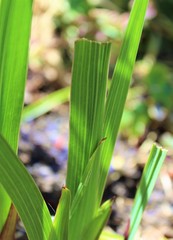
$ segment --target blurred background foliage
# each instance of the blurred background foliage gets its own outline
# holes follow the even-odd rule
[[[114,65],[120,49],[125,28],[127,24],[130,9],[132,5],[132,1],[126,0],[90,0],[86,1],[82,0],[54,0],[50,1],[42,0],[35,0],[34,7],[34,13],[31,40],[31,49],[29,63],[29,71],[25,99],[25,104],[29,104],[49,93],[69,85],[71,80],[71,70],[74,46],[74,41],[79,38],[87,38],[99,41],[112,41],[112,53],[110,67],[109,77],[111,77]],[[173,47],[173,0],[150,0],[143,33],[133,77],[121,126],[121,137],[134,146],[140,146],[148,137],[158,141],[165,146],[169,145],[173,148]]]

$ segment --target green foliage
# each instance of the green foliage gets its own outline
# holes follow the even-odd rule
[[[67,177],[67,185],[71,191],[72,201],[83,176],[83,173],[92,154],[100,141],[104,135],[102,132],[103,127],[102,126],[104,110],[107,77],[110,49],[110,43],[102,44],[85,40],[81,40],[76,42],[72,81],[71,98],[70,123],[70,132],[69,155]]]
[[[147,91],[149,95],[150,99],[155,105],[159,105],[166,108],[166,109],[171,110],[173,109],[173,102],[169,100],[173,98],[173,83],[172,81],[173,75],[169,69],[169,68],[162,64],[157,63],[157,64],[154,65],[149,73],[146,77],[145,79],[146,83]]]
[[[0,124],[0,182],[8,194],[9,198],[1,192],[2,197],[10,204],[9,197],[11,198],[24,225],[28,236],[30,240],[52,240],[57,239],[64,240],[101,239],[123,239],[123,237],[116,234],[101,234],[102,230],[108,219],[111,211],[112,202],[110,199],[101,205],[102,196],[109,168],[129,86],[138,48],[148,1],[135,0],[133,6],[121,50],[113,75],[109,92],[107,86],[109,61],[110,53],[110,43],[100,43],[83,39],[77,41],[75,45],[75,52],[72,79],[71,96],[69,153],[67,177],[67,187],[63,188],[59,204],[53,222],[48,211],[46,204],[32,178],[16,155],[19,126],[22,106],[27,60],[28,43],[31,17],[31,0],[26,4],[24,10],[20,1],[12,2],[12,5],[2,0],[0,6],[2,13],[3,26],[0,30],[0,48],[5,49],[0,56],[0,91],[1,95],[0,102],[1,113],[0,117],[2,126]],[[152,190],[161,166],[165,157],[165,151],[154,145],[143,175],[135,200],[132,216],[129,237],[133,238],[140,221],[142,213]],[[30,110],[33,118],[43,112],[43,106],[48,111],[50,102],[54,107],[55,101],[65,101],[60,90],[59,95],[53,94],[44,101],[37,102],[34,107],[25,112],[25,117]],[[7,24],[9,38],[4,38],[5,24]],[[8,214],[8,208],[2,205],[0,210]],[[25,15],[26,21],[22,21],[21,28],[17,27]],[[0,219],[3,224],[6,216]],[[16,44],[14,49],[11,43]],[[24,45],[24,51],[20,48]],[[16,58],[16,50],[19,55]],[[12,14],[8,17],[10,10]],[[39,113],[35,114],[37,108]],[[64,93],[68,95],[68,90]]]
[[[70,220],[70,233],[69,235],[71,239],[80,239],[80,235],[85,231],[95,215],[99,207],[101,201],[106,179],[108,172],[120,123],[131,77],[141,34],[147,4],[147,0],[140,4],[137,0],[132,11],[124,40],[112,79],[112,83],[109,90],[105,104],[106,87],[109,55],[110,44],[100,44],[83,40],[76,43],[72,82],[70,120],[70,132],[69,153],[67,177],[67,187],[71,190],[72,196],[72,202],[79,190],[84,185],[83,176],[91,160],[93,163],[90,176],[77,210]],[[80,224],[80,230],[74,230],[76,223]],[[106,140],[100,146],[99,143],[106,136]],[[138,14],[140,9],[141,13],[139,18]],[[137,16],[139,21],[136,23]],[[97,150],[97,145],[99,145]]]
[[[93,219],[90,223],[87,228],[82,235],[80,239],[98,239],[107,221],[110,216],[112,205],[112,201],[110,200],[108,200],[101,206]]]
[[[1,0],[0,3],[0,132],[6,139],[15,152],[17,152],[18,144],[19,130],[21,114],[23,105],[23,101],[25,82],[27,66],[28,50],[30,30],[31,23],[32,7],[32,0],[26,0],[22,1],[18,0],[14,1],[8,0]],[[6,194],[1,185],[0,187],[0,212],[3,214],[0,214],[0,230],[1,230],[6,219],[9,211],[11,202],[9,198]]]
[[[69,216],[71,195],[70,192],[66,187],[62,188],[62,194],[57,208],[55,216],[53,222],[53,228],[51,234],[49,238],[49,240],[54,240],[54,232],[55,232],[57,240],[58,239],[68,240],[68,234]]]
[[[68,101],[69,99],[70,92],[70,88],[68,87],[61,89],[54,92],[38,100],[32,104],[25,107],[24,108],[22,114],[22,121],[35,119],[36,118],[46,113],[51,110],[55,107],[59,105]]]
[[[17,157],[10,147],[0,134],[0,170],[1,174],[0,177],[0,181],[6,191],[14,204],[17,210],[19,215],[23,222],[28,236],[30,240],[39,239],[39,240],[43,239],[47,240],[49,236],[51,229],[53,228],[51,218],[46,204],[43,199],[39,190],[32,178],[22,163]]]
[[[157,178],[164,160],[166,156],[167,151],[159,147],[155,144],[154,144],[150,153],[149,158],[146,165],[145,166],[143,173],[135,198],[130,221],[130,227],[128,240],[130,240],[134,239],[134,236],[136,232],[142,217],[142,214],[148,201],[154,187]]]
[[[100,202],[101,201],[101,197],[103,193],[104,188],[106,179],[108,172],[113,152],[116,139],[118,132],[121,119],[129,86],[134,65],[141,35],[146,10],[148,1],[144,1],[139,3],[139,1],[135,1],[133,6],[133,10],[131,12],[129,21],[120,53],[117,61],[112,79],[112,83],[108,95],[105,108],[104,125],[103,124],[104,132],[104,136],[107,137],[107,140],[103,146],[101,153],[101,160],[100,158],[101,166],[100,174],[99,191]],[[135,20],[138,19],[138,21]]]

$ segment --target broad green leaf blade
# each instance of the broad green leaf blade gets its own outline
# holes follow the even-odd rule
[[[102,129],[104,109],[108,69],[108,65],[110,52],[110,43],[98,43],[82,39],[77,41],[75,45],[75,53],[73,69],[72,80],[71,98],[70,121],[70,133],[69,152],[67,176],[67,186],[70,190],[72,195],[72,201],[82,178],[85,168],[98,143],[104,136],[102,136]]]
[[[28,52],[29,39],[31,22],[32,10],[32,0],[17,0],[13,1],[9,0],[1,0],[0,3],[0,132],[6,139],[15,152],[17,152],[19,129],[22,108],[23,106],[23,100],[25,83],[27,66]],[[7,217],[10,206],[10,200],[5,192],[0,185],[0,213],[4,212],[0,216],[0,232]]]
[[[6,190],[11,199],[14,204],[23,223],[25,227],[28,236],[30,240],[40,239],[41,240],[47,240],[53,227],[52,221],[46,204],[41,195],[41,194],[32,178],[20,160],[16,156],[15,154],[2,136],[0,134],[0,182]]]
[[[70,192],[67,188],[63,188],[62,190],[62,194],[56,211],[55,217],[53,223],[54,230],[56,235],[56,239],[58,240],[60,239],[64,240],[68,240],[68,230],[69,218],[70,200]],[[52,233],[49,239],[50,240],[55,240],[54,235],[53,237]]]
[[[167,151],[163,149],[155,144],[154,144],[150,153],[149,158],[143,172],[141,180],[135,197],[134,204],[132,210],[130,222],[130,230],[128,240],[132,240],[133,239],[141,220],[143,212],[151,194],[153,189],[159,173],[166,155]]]
[[[59,105],[68,101],[69,99],[70,92],[70,88],[68,87],[61,89],[54,92],[42,98],[28,106],[24,107],[22,114],[22,121],[28,120],[32,120],[46,113],[51,110],[55,107]]]
[[[148,4],[148,0],[135,0],[131,12],[128,25],[122,45],[121,49],[120,54],[117,61],[112,79],[112,83],[109,90],[105,108],[104,131],[104,135],[107,139],[102,149],[100,161],[102,165],[100,175],[99,197],[101,202],[101,200],[104,189],[106,179],[109,169],[110,163],[114,149],[115,142],[117,137],[119,127],[125,103],[130,82],[134,65],[139,44],[145,16],[146,10]]]
[[[96,214],[96,215],[89,224],[86,228],[82,234],[81,238],[79,239],[92,239],[90,240],[98,239],[107,221],[110,216],[112,208],[112,202],[113,201],[109,200],[102,205]]]

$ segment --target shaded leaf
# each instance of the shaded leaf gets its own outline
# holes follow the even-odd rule
[[[66,187],[62,188],[62,192],[61,196],[56,212],[53,223],[53,228],[56,235],[56,239],[68,240],[68,230],[69,218],[70,200],[70,192]],[[54,236],[55,235],[51,233],[49,240],[55,240]]]
[[[50,234],[50,232],[53,227],[51,217],[48,210],[47,206],[38,188],[30,175],[27,171],[25,167],[22,163],[16,156],[15,154],[2,136],[0,134],[0,181],[3,186],[6,190],[11,199],[14,204],[23,223],[25,227],[28,236],[30,240],[40,239],[47,240]]]
[[[101,206],[96,214],[84,231],[80,239],[91,239],[93,240],[98,239],[104,227],[110,216],[112,208],[112,201],[110,200],[108,200]]]
[[[70,214],[69,233],[69,240],[78,239],[83,239],[82,234],[85,229],[87,229],[93,219],[97,215],[99,210],[97,208],[98,205],[97,200],[97,195],[98,177],[99,171],[95,171],[98,166],[98,162],[100,154],[100,149],[102,145],[103,144],[99,144],[91,158],[88,163],[84,172],[83,177],[81,183],[80,183],[76,194],[72,203]],[[76,231],[75,225],[76,226],[80,226],[80,228]],[[103,141],[100,142],[103,143]]]

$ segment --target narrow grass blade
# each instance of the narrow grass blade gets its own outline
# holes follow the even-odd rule
[[[154,144],[150,153],[149,158],[143,172],[141,180],[135,197],[134,204],[132,210],[130,222],[130,230],[128,240],[130,240],[134,239],[134,236],[136,232],[142,217],[142,214],[144,210],[150,196],[154,187],[157,178],[161,168],[164,160],[166,156],[167,151],[159,147],[155,144]]]
[[[13,1],[9,0],[1,0],[0,3],[0,132],[6,139],[15,152],[17,151],[19,130],[20,121],[23,104],[23,100],[25,83],[27,66],[28,50],[30,30],[31,23],[32,9],[32,0],[17,0]],[[8,215],[9,210],[10,206],[10,200],[1,185],[0,188],[0,212],[4,214],[0,214],[0,232],[2,228]]]
[[[109,169],[110,163],[112,156],[117,135],[125,103],[133,69],[139,44],[145,16],[148,0],[135,0],[131,12],[129,21],[118,59],[115,68],[110,89],[108,93],[108,97],[106,103],[105,111],[104,128],[104,135],[107,139],[102,149],[101,156],[101,161],[102,167],[100,175],[99,197],[101,202],[101,200],[104,189],[106,179]]]
[[[110,53],[110,43],[98,43],[82,39],[76,42],[75,47],[75,53],[73,69],[72,80],[71,98],[70,121],[70,133],[69,152],[67,176],[67,186],[70,190],[72,195],[72,201],[82,178],[85,168],[98,143],[104,136],[102,136],[102,129],[106,89],[109,57]]]
[[[0,49],[0,112],[1,110],[0,119],[0,131],[7,140],[11,146],[15,151],[17,150],[19,130],[20,121],[23,104],[23,100],[27,67],[28,59],[28,48],[29,42],[30,30],[32,11],[32,0],[26,0],[22,1],[18,0],[14,1],[8,0],[2,0],[0,6]]]
[[[69,99],[70,92],[70,88],[68,87],[61,89],[54,92],[42,98],[28,106],[24,107],[22,114],[22,121],[28,120],[32,120],[46,113],[51,110],[55,107],[59,105],[68,101]]]
[[[98,239],[101,233],[103,228],[108,220],[110,216],[112,208],[112,200],[108,200],[101,206],[96,215],[89,224],[86,228],[82,234],[81,238],[79,239],[90,239],[95,240],[93,239]]]
[[[68,228],[69,218],[70,200],[70,192],[67,188],[63,188],[62,190],[62,194],[56,211],[55,217],[53,223],[54,230],[56,235],[56,239],[58,240],[60,239],[64,240],[68,240]],[[54,236],[52,234],[49,238],[49,240],[55,240]]]
[[[21,219],[24,224],[27,234],[30,240],[40,239],[43,240],[47,240],[53,227],[52,221],[47,206],[42,197],[41,194],[32,178],[20,160],[16,156],[15,154],[2,136],[0,134],[0,182],[6,190],[11,199],[15,206]]]

